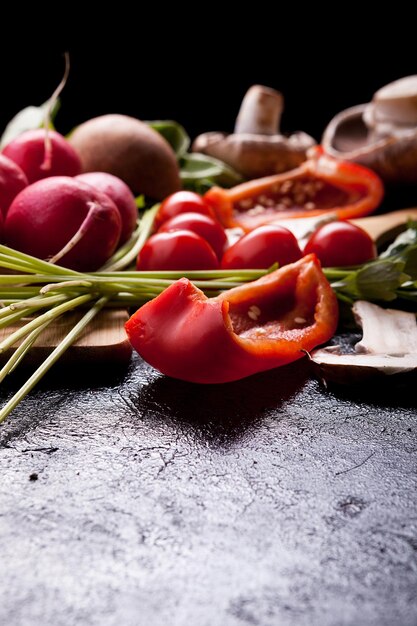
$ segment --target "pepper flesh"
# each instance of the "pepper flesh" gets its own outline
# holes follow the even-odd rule
[[[157,297],[140,308],[126,324],[126,330],[130,341],[137,352],[151,365],[168,376],[196,383],[222,383],[240,379],[253,374],[287,364],[302,357],[316,346],[327,341],[335,332],[338,316],[338,307],[336,297],[325,277],[315,255],[309,255],[294,263],[283,267],[255,281],[241,285],[209,299],[186,278],[178,280]]]
[[[334,213],[339,219],[350,219],[365,216],[374,211],[381,202],[384,191],[382,182],[376,174],[367,168],[349,162],[337,160],[325,154],[321,148],[316,148],[312,156],[299,167],[286,173],[253,180],[236,186],[227,190],[214,187],[205,194],[204,199],[215,211],[219,219],[225,227],[240,227],[247,232],[261,225],[285,218],[295,218],[319,215],[328,212]]]

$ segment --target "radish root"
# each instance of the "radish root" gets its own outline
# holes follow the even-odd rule
[[[102,211],[102,207],[97,202],[88,202],[89,210],[84,220],[81,224],[78,230],[62,249],[47,261],[52,264],[55,264],[74,248],[84,236],[85,236],[92,226],[95,220],[100,219],[100,212]]]

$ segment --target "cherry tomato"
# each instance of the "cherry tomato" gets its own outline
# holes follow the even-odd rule
[[[304,250],[304,254],[315,253],[321,262],[323,267],[331,267],[352,266],[364,263],[376,257],[376,249],[372,239],[367,232],[352,223],[344,221],[335,221],[323,225],[312,234],[307,243]]]
[[[157,233],[149,238],[139,253],[136,266],[137,270],[149,271],[158,270],[209,270],[219,268],[219,263],[215,253],[207,241],[192,231],[184,230],[177,230],[177,231]]]
[[[213,209],[205,202],[201,196],[196,193],[189,191],[180,191],[172,194],[163,201],[159,209],[155,219],[155,228],[157,231],[161,224],[176,215],[188,212],[198,213],[206,215],[216,219]]]
[[[219,259],[221,259],[227,242],[227,237],[225,231],[220,223],[205,215],[197,213],[182,213],[171,218],[162,224],[158,232],[167,232],[184,229],[192,231],[205,239],[211,246]]]
[[[281,266],[297,261],[302,257],[302,254],[295,236],[286,228],[276,225],[265,225],[257,228],[245,235],[240,239],[224,253],[221,264],[222,269],[265,269],[277,262]]]

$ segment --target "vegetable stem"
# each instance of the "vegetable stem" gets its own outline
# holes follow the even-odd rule
[[[0,274],[0,328],[8,327],[15,322],[30,315],[35,317],[7,336],[0,344],[0,352],[4,352],[16,343],[21,342],[0,372],[0,382],[17,367],[41,333],[51,322],[67,312],[77,308],[89,307],[80,320],[24,385],[0,411],[0,423],[27,394],[73,342],[99,311],[104,307],[138,307],[158,295],[175,281],[185,276],[210,297],[248,281],[255,280],[275,269],[262,270],[164,271],[150,272],[125,270],[132,264],[151,232],[158,207],[156,205],[145,213],[132,236],[99,271],[86,273],[74,271],[28,255],[0,244],[0,267],[13,272]],[[342,268],[324,268],[325,275],[340,301],[350,305],[357,299],[391,303],[398,308],[410,309],[413,303],[417,310],[417,223],[413,223],[407,231],[379,257],[361,266]],[[91,300],[96,303],[91,307]]]
[[[3,407],[0,411],[0,424],[4,421],[10,413],[26,396],[30,392],[53,365],[80,335],[89,323],[103,307],[106,302],[106,298],[100,298],[95,304],[80,320],[62,341],[58,345],[19,390]]]
[[[129,266],[135,259],[152,231],[154,220],[160,204],[156,204],[144,214],[137,230],[137,239],[133,246],[124,254],[121,256],[113,257],[100,269],[110,271],[115,271]]]
[[[87,294],[72,299],[54,307],[50,310],[29,322],[21,328],[15,331],[0,343],[0,354],[29,333],[34,329],[39,327],[45,322],[55,319],[64,313],[81,305],[84,304],[93,298],[93,294]]]

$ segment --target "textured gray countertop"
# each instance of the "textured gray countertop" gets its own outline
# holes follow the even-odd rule
[[[1,549],[0,623],[9,626],[129,626],[356,625],[400,626],[417,624],[417,403],[414,385],[391,381],[364,392],[327,390],[306,373],[306,364],[297,364],[224,386],[198,386],[165,379],[135,357],[126,371],[107,375],[77,372],[77,380],[67,383],[72,373],[61,370],[21,404],[0,431],[0,515]],[[4,400],[11,389],[1,392]]]

